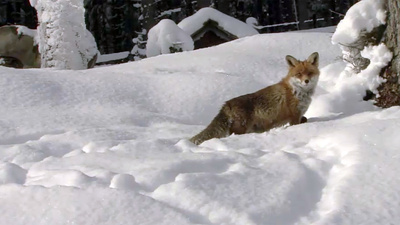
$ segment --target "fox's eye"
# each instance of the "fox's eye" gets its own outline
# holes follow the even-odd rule
[[[297,73],[296,76],[297,77],[301,77],[301,73]]]

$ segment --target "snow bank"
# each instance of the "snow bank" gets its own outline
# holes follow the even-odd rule
[[[146,48],[146,53],[147,57],[151,57],[156,56],[162,54],[167,54],[176,51],[190,51],[194,49],[194,43],[190,35],[186,33],[175,24],[175,22],[169,19],[162,19],[158,24],[151,28],[148,34],[148,38]],[[171,48],[176,49],[171,51]]]
[[[368,67],[356,75],[344,67],[334,64],[323,69],[323,74],[330,74],[333,83],[327,84],[330,86],[330,90],[329,94],[316,96],[314,100],[316,103],[309,108],[307,115],[314,116],[328,115],[332,116],[344,114],[350,115],[358,112],[361,110],[374,110],[375,107],[369,102],[363,101],[365,95],[367,90],[371,91],[379,97],[377,89],[384,80],[379,75],[380,71],[389,63],[392,58],[392,54],[383,43],[378,46],[373,46],[365,48],[362,52],[362,56],[369,59],[370,63]]]
[[[391,51],[387,48],[385,44],[381,43],[380,45],[376,46],[370,46],[365,48],[361,53],[362,57],[369,59],[370,63],[367,68],[360,72],[357,76],[362,77],[366,82],[359,82],[367,85],[367,89],[378,95],[379,98],[377,87],[378,88],[380,84],[385,81],[379,75],[383,68],[386,67],[391,60],[393,55]]]
[[[357,42],[361,37],[361,31],[371,32],[376,27],[385,23],[386,13],[384,6],[384,1],[378,0],[362,0],[351,7],[346,14],[343,20],[339,23],[335,32],[332,37],[332,42],[341,45],[344,60],[349,61],[346,67],[341,73],[339,79],[339,83],[336,87],[336,97],[343,99],[347,96],[351,96],[361,101],[367,90],[371,91],[379,97],[377,89],[384,80],[379,75],[380,71],[389,63],[392,58],[392,54],[388,48],[383,44],[376,46],[361,46],[365,44],[364,40],[357,44]],[[359,104],[353,105],[348,105],[348,110],[353,111],[357,111],[357,109],[363,108],[364,103],[360,102]],[[363,58],[370,60],[368,66],[364,69],[363,62],[358,65],[352,65]],[[340,102],[331,96],[330,102],[335,101]],[[324,103],[330,101],[324,98]],[[319,110],[323,110],[322,106]],[[359,49],[364,47],[364,50]],[[356,45],[352,47],[355,43]]]
[[[215,9],[206,7],[201,9],[193,15],[182,20],[178,25],[182,29],[188,34],[192,34],[199,30],[208,20],[212,20],[218,22],[218,25],[230,33],[240,38],[253,35],[258,34],[257,30],[256,30],[251,26],[235,18],[229,16],[223,13],[222,13]]]
[[[351,44],[357,40],[359,36],[361,31],[365,31],[370,32],[376,27],[385,24],[386,16],[386,12],[384,4],[386,2],[383,0],[362,0],[353,5],[347,12],[345,18],[340,21],[334,34],[332,38],[333,43],[339,43],[345,45]]]

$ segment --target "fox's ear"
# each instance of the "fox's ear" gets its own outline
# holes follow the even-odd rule
[[[319,65],[319,56],[318,52],[315,52],[313,53],[308,57],[307,62],[311,63],[313,65],[318,67]]]
[[[292,56],[288,55],[286,56],[286,60],[289,66],[292,67],[296,66],[299,62],[297,59]]]

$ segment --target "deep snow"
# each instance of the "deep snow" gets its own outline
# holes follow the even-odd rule
[[[400,123],[400,108],[377,109],[369,102],[361,101],[365,85],[357,83],[357,79],[339,75],[345,66],[339,58],[341,49],[331,44],[331,33],[295,32],[280,34],[256,35],[212,48],[155,57],[136,62],[81,71],[61,71],[46,69],[20,70],[0,67],[0,214],[0,224],[175,224],[272,224],[276,225],[295,224],[400,224],[400,178],[398,130]],[[208,124],[224,101],[236,96],[255,91],[280,80],[288,72],[284,57],[289,54],[303,60],[314,51],[320,52],[321,77],[315,96],[308,112],[309,122],[301,125],[274,129],[267,133],[236,135],[221,139],[212,139],[197,147],[186,140]]]

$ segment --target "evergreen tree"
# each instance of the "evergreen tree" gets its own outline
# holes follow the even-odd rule
[[[109,43],[106,38],[105,35],[104,23],[105,17],[106,19],[104,10],[106,3],[105,1],[97,0],[85,0],[84,4],[85,8],[85,20],[87,29],[92,33],[95,38],[99,50],[101,54],[105,54],[108,53],[108,47]]]
[[[131,50],[133,46],[132,40],[135,36],[135,30],[139,30],[139,24],[135,7],[134,8],[135,1],[131,0],[85,0],[86,16],[86,23],[87,27],[93,34],[99,47],[99,51],[103,54],[107,54]]]
[[[21,19],[20,24],[27,26],[27,27],[32,29],[36,29],[38,21],[37,18],[37,13],[35,9],[27,1],[23,1],[23,4],[21,5],[20,14]]]
[[[32,29],[36,29],[37,25],[37,19],[36,10],[30,5],[29,1],[25,0],[2,0],[0,3],[0,26],[11,24],[23,25],[28,27]]]
[[[187,17],[191,16],[192,15],[197,11],[197,6],[196,8],[197,2],[198,1],[190,0],[180,0],[180,6],[181,10],[180,12],[179,21],[178,22],[182,20]]]
[[[236,13],[235,18],[236,18],[242,21],[247,21],[245,20],[249,17],[253,17],[253,13],[254,5],[252,0],[237,0],[236,3],[235,9]]]
[[[187,5],[188,3],[184,0],[179,1],[181,2],[180,5],[180,10],[181,8],[179,15],[179,19],[180,21],[185,18],[191,15],[187,7]]]
[[[280,1],[277,2],[276,0],[267,0],[268,7],[267,16],[268,14],[267,20],[267,24],[272,25],[278,24],[282,24],[284,22],[282,16],[282,11]],[[274,32],[281,31],[281,28],[279,27],[271,27],[267,29],[266,32]]]
[[[228,14],[233,17],[236,18],[238,18],[238,14],[237,10],[238,0],[233,0],[229,1],[229,10]]]
[[[134,29],[138,22],[136,17],[136,21],[134,15],[135,14],[135,10],[133,5],[133,1],[123,0],[114,0],[113,5],[113,12],[114,16],[113,21],[114,27],[113,31],[116,35],[115,40],[116,41],[115,45],[115,52],[130,51],[133,46],[132,40],[134,36]]]
[[[133,47],[129,56],[130,60],[134,60],[136,61],[142,59],[146,57],[146,53],[147,33],[146,29],[144,29],[144,14],[143,16],[144,8],[141,0],[136,0],[133,5],[135,10],[134,11],[134,17],[136,21],[134,28],[134,38],[132,39]]]
[[[210,3],[210,7],[213,8],[218,9],[218,0],[211,0]]]
[[[295,4],[295,0],[281,0],[281,9],[282,15],[281,13],[283,23],[288,23],[297,22]],[[286,25],[284,26],[282,31],[296,30],[298,29],[296,24],[292,24],[294,25]]]
[[[267,20],[266,19],[268,15],[268,8],[269,8],[266,0],[255,0],[255,8],[253,17],[255,17],[260,25],[265,25],[267,24]]]
[[[297,12],[298,25],[298,29],[302,30],[303,29],[309,28],[307,24],[306,25],[306,20],[310,19],[309,18],[308,13],[309,15],[307,2],[300,0],[296,0]]]
[[[321,26],[328,26],[332,25],[331,14],[330,10],[331,10],[330,4],[331,0],[311,0],[309,3],[309,10],[313,16],[314,20],[314,23],[313,28],[318,27],[317,22],[316,20],[319,18],[323,18],[324,20]]]
[[[134,46],[131,52],[131,54],[130,59],[136,61],[146,58],[146,46],[147,42],[146,39],[147,35],[147,31],[144,29],[143,28],[141,32],[137,32],[137,37],[132,40]]]
[[[160,22],[163,19],[170,19],[174,21],[176,23],[180,21],[181,15],[181,2],[176,0],[156,0],[154,4],[155,6],[156,23]]]

